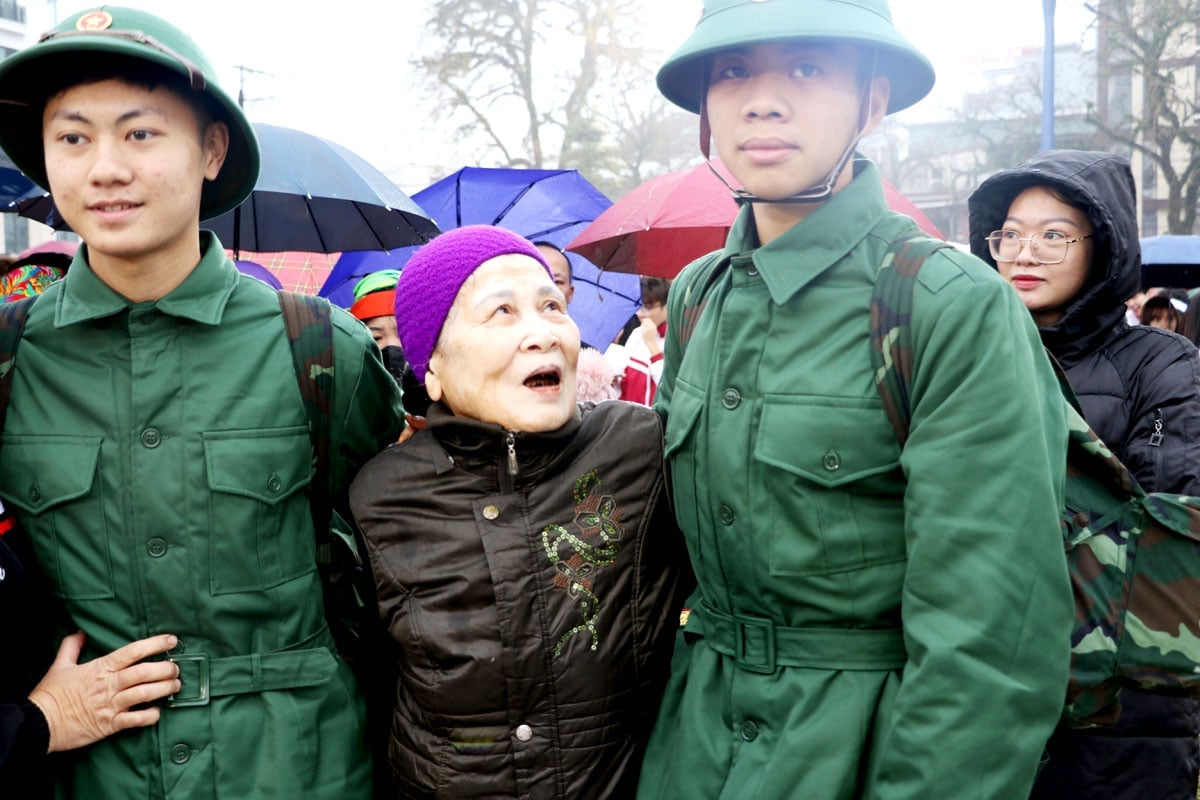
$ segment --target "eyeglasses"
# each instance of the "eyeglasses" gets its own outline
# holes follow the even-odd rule
[[[1070,244],[1092,238],[1093,234],[1066,239],[1061,233],[1050,231],[1035,233],[1027,237],[1021,237],[1017,232],[1008,230],[998,230],[986,237],[992,257],[999,262],[1013,262],[1017,259],[1024,244],[1029,243],[1031,255],[1038,264],[1049,265],[1061,263],[1066,259]]]

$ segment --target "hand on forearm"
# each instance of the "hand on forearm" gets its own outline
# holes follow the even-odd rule
[[[640,325],[640,332],[651,356],[657,355],[662,352],[658,334],[658,327],[649,317],[641,319]]]
[[[152,725],[157,722],[160,712],[157,707],[141,708],[137,707],[163,698],[179,690],[178,666],[170,661],[143,661],[149,657],[167,652],[177,644],[176,636],[165,634],[133,642],[105,656],[83,664],[77,663],[85,640],[83,632],[64,638],[54,662],[46,675],[28,697],[46,716],[50,734],[49,752],[74,749],[90,744],[121,730]]]

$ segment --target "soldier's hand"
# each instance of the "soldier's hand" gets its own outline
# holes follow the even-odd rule
[[[158,721],[160,712],[157,707],[140,707],[179,691],[178,666],[170,661],[144,661],[149,657],[170,651],[177,643],[176,636],[165,634],[133,642],[102,657],[83,664],[77,663],[86,638],[81,632],[65,637],[47,674],[28,697],[43,712],[49,727],[49,751],[53,752],[83,747],[121,730],[152,725]]]

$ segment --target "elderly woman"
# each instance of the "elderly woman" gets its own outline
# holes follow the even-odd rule
[[[488,797],[565,798],[631,797],[667,673],[680,608],[691,583],[685,552],[665,496],[660,419],[648,408],[617,402],[577,405],[575,371],[581,340],[540,251],[519,236],[491,226],[469,226],[444,233],[418,251],[402,272],[396,292],[396,314],[402,347],[432,401],[426,430],[380,454],[362,469],[351,489],[352,510],[368,545],[381,619],[397,646],[398,660],[388,755],[397,797],[464,798]]]

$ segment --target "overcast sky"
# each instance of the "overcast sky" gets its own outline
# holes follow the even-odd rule
[[[431,174],[446,174],[463,165],[432,129],[430,110],[413,84],[419,79],[409,61],[421,37],[426,14],[426,0],[344,0],[323,4],[260,2],[253,0],[207,0],[183,3],[178,0],[124,0],[124,4],[158,13],[189,32],[216,65],[220,83],[235,97],[239,87],[238,64],[258,71],[243,74],[248,113],[253,121],[296,127],[338,142],[389,174],[406,192],[413,193],[431,182]],[[1043,37],[1043,0],[1008,0],[982,12],[977,0],[890,0],[896,27],[930,58],[940,78],[933,94],[915,108],[924,115],[954,103],[984,53],[1002,56],[1008,49],[1040,45]],[[700,16],[701,0],[647,0],[643,7],[650,39],[665,55],[685,38]],[[1056,38],[1059,43],[1083,42],[1089,17],[1081,0],[1057,0]],[[59,0],[48,8],[29,2],[29,26],[35,33],[51,27],[54,12],[61,18],[96,4],[77,0]]]

